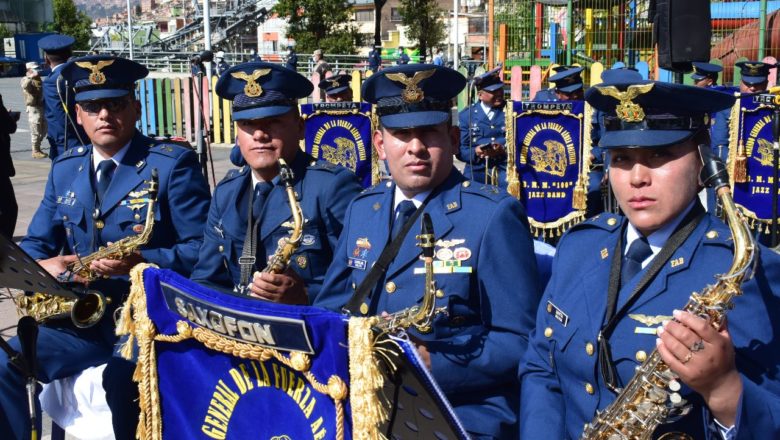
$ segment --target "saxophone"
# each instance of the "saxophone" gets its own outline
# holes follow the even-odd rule
[[[261,272],[278,274],[285,271],[293,254],[300,245],[302,237],[302,230],[304,222],[302,210],[298,201],[292,184],[294,177],[293,172],[282,158],[278,159],[280,170],[280,179],[284,185],[293,219],[292,224],[285,222],[283,226],[291,228],[291,232],[289,237],[285,237],[280,241],[276,250],[273,255],[269,258],[266,266]]]
[[[95,290],[88,290],[77,299],[73,299],[37,292],[30,295],[21,294],[14,298],[18,314],[22,316],[31,316],[41,323],[48,320],[70,316],[75,326],[81,328],[88,328],[100,321],[110,300],[101,293]],[[68,282],[73,275],[77,275],[89,282],[101,277],[89,268],[92,262],[101,259],[121,259],[131,254],[150,240],[154,224],[154,211],[158,190],[158,174],[157,169],[153,169],[148,184],[148,194],[147,211],[144,228],[140,234],[126,237],[68,265],[66,271],[57,278],[59,282]]]
[[[671,419],[684,415],[690,409],[678,393],[681,387],[677,377],[662,360],[657,350],[654,350],[637,370],[634,376],[613,402],[603,412],[597,413],[593,420],[585,426],[581,439],[613,440],[640,440],[650,439],[657,426]],[[707,286],[699,293],[693,293],[683,310],[709,320],[712,326],[717,329],[721,327],[726,311],[733,307],[732,301],[734,297],[742,294],[741,283],[751,277],[753,265],[756,261],[756,247],[749,227],[734,203],[728,183],[728,176],[721,160],[712,157],[710,146],[700,146],[700,153],[705,164],[702,174],[705,185],[714,188],[722,205],[725,218],[732,234],[734,245],[734,255],[731,267],[725,275],[717,275],[715,284]]]
[[[437,296],[443,296],[443,292],[437,289],[434,277],[433,262],[435,240],[431,218],[429,214],[423,213],[421,229],[421,233],[416,236],[418,242],[417,246],[422,248],[425,271],[425,284],[422,304],[404,309],[384,317],[380,317],[375,327],[380,330],[389,333],[395,333],[412,327],[421,333],[430,333],[433,320],[438,313],[446,313],[446,307],[435,308],[435,300]]]

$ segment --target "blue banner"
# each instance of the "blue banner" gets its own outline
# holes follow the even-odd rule
[[[364,187],[369,187],[379,181],[378,161],[373,151],[372,144],[372,135],[375,128],[371,114],[371,105],[366,103],[348,102],[333,102],[331,103],[307,104],[301,105],[301,114],[305,122],[305,150],[314,157],[323,160],[346,167],[356,173]]]
[[[587,187],[590,164],[590,140],[591,112],[583,101],[555,102],[512,102],[512,110],[507,117],[512,119],[507,122],[508,169],[509,191],[524,204],[533,233],[537,236],[549,237],[561,235],[568,227],[583,220],[585,213],[585,194]]]
[[[288,306],[216,292],[194,283],[170,271],[149,268],[143,272],[143,284],[146,295],[146,311],[156,334],[150,342],[138,335],[139,366],[144,372],[140,386],[142,415],[140,429],[153,430],[160,425],[163,439],[336,439],[351,438],[351,417],[348,403],[349,369],[346,319],[338,314],[311,307]],[[140,307],[137,295],[132,303],[137,314]],[[145,325],[136,319],[136,327]]]
[[[774,99],[774,95],[760,95],[739,98],[732,112],[731,123],[732,134],[730,143],[728,163],[734,200],[742,209],[743,213],[750,219],[751,226],[769,232],[768,226],[772,217],[772,197],[773,165],[772,130],[773,108],[762,104],[763,99]]]

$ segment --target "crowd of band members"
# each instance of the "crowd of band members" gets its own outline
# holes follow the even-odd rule
[[[134,363],[115,356],[113,311],[129,293],[128,272],[138,262],[155,263],[229,295],[236,291],[278,303],[315,306],[365,316],[396,312],[417,304],[424,291],[412,221],[422,211],[430,214],[437,240],[437,285],[445,293],[436,301],[449,312],[435,319],[431,333],[412,333],[418,352],[473,438],[577,438],[586,422],[616,397],[599,372],[598,336],[605,323],[606,293],[615,290],[608,364],[617,371],[616,386],[624,385],[643,358],[656,347],[684,384],[684,395],[695,407],[690,415],[662,429],[689,431],[694,438],[770,438],[780,431],[774,416],[780,408],[776,332],[778,255],[762,247],[756,272],[723,329],[714,329],[700,318],[675,310],[729,266],[733,244],[727,227],[698,204],[698,144],[711,142],[704,115],[721,112],[733,103],[733,97],[710,89],[718,79],[711,65],[698,65],[693,78],[714,80],[698,88],[658,83],[634,100],[648,111],[644,130],[622,123],[614,100],[592,88],[585,93],[580,67],[562,66],[535,100],[586,100],[596,109],[594,163],[601,169],[591,184],[588,211],[596,216],[572,228],[560,241],[554,258],[532,239],[523,205],[505,191],[506,158],[503,84],[494,70],[476,79],[477,101],[459,114],[459,128],[451,119],[452,100],[468,83],[461,74],[439,65],[403,64],[382,70],[364,81],[361,97],[375,106],[380,122],[371,142],[393,178],[363,191],[352,172],[309,156],[299,148],[304,126],[296,102],[312,93],[312,82],[290,69],[259,61],[224,68],[215,92],[230,101],[238,130],[234,161],[244,165],[228,172],[211,195],[192,150],[145,137],[135,129],[141,106],[133,97],[135,82],[147,76],[147,68],[127,59],[97,55],[68,61],[72,38],[55,34],[40,43],[53,72],[43,83],[53,162],[44,197],[20,246],[56,277],[78,258],[141,231],[147,208],[129,200],[140,198],[154,168],[160,183],[153,240],[124,259],[96,259],[90,268],[103,277],[91,285],[113,297],[112,308],[99,325],[86,331],[61,320],[40,327],[38,377],[43,383],[70,376],[88,367],[107,363],[103,379],[117,439],[134,438],[138,415]],[[277,162],[281,157],[294,171],[293,185],[306,221],[301,245],[282,274],[260,272],[285,234],[289,209]],[[28,438],[23,379],[0,357],[0,431],[12,438]],[[335,75],[318,84],[330,102],[352,101],[348,75]],[[634,84],[651,84],[629,69],[605,73],[604,80],[622,90]],[[601,212],[600,187],[606,172],[623,216]],[[677,264],[664,264],[650,280],[642,277],[657,255],[670,253]],[[749,63],[742,83],[754,83],[769,67]],[[654,123],[672,117],[687,123],[673,133]],[[637,315],[664,318],[638,328]],[[628,262],[637,241],[644,246],[642,257]],[[682,240],[670,240],[683,226],[688,233]],[[463,174],[454,165],[455,156],[467,164]],[[380,258],[389,258],[387,267],[373,268]],[[612,259],[622,260],[615,275]]]

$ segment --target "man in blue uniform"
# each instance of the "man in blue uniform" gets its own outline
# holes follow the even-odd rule
[[[504,108],[505,104],[503,82],[499,76],[500,66],[480,76],[475,79],[478,101],[460,112],[459,116],[460,138],[460,146],[456,154],[458,159],[466,163],[464,170],[464,175],[478,183],[485,183],[506,188],[507,184],[506,174],[507,158],[505,144],[506,126]]]
[[[554,93],[557,101],[583,100],[584,88],[583,80],[581,74],[584,68],[580,67],[574,67],[557,73],[549,79],[550,82],[555,84]]]
[[[756,61],[743,61],[735,64],[735,67],[740,68],[741,74],[741,80],[739,88],[741,93],[756,93],[765,91],[768,86],[768,77],[770,70],[774,66],[767,63]]]
[[[82,146],[88,141],[82,127],[75,121],[75,115],[73,95],[69,88],[73,85],[68,85],[60,78],[61,68],[68,60],[72,54],[71,48],[75,41],[71,36],[54,34],[42,38],[38,43],[40,49],[44,51],[44,59],[52,72],[43,80],[42,87],[44,102],[44,112],[48,129],[47,138],[50,146],[49,157],[53,160],[59,155],[72,148]]]
[[[405,65],[409,63],[410,62],[410,58],[408,54],[406,54],[404,47],[400,46],[399,45],[398,51],[399,55],[397,60],[397,64],[400,65]]]
[[[458,129],[450,124],[452,100],[465,85],[465,78],[454,70],[425,63],[384,69],[363,84],[362,97],[375,104],[382,128],[374,133],[373,141],[380,158],[387,161],[394,180],[366,190],[350,204],[341,238],[316,305],[339,311],[346,304],[352,314],[369,315],[397,312],[417,304],[423,295],[425,278],[415,235],[419,229],[414,212],[430,214],[436,240],[434,268],[437,287],[444,292],[435,299],[436,307],[446,307],[448,314],[435,317],[430,334],[413,333],[420,355],[454,408],[461,421],[474,438],[512,438],[517,435],[518,384],[513,377],[530,331],[539,296],[536,265],[525,213],[520,203],[501,189],[467,180],[452,164],[458,144]],[[390,259],[384,274],[377,259]]]
[[[380,68],[382,64],[381,51],[381,46],[374,46],[368,55],[368,68],[372,73],[376,73]]]
[[[325,93],[326,102],[353,102],[353,93],[350,85],[351,79],[351,75],[343,74],[338,74],[322,80],[317,86]]]
[[[291,304],[309,304],[318,297],[325,272],[332,259],[348,203],[360,192],[361,187],[355,175],[347,169],[314,159],[298,148],[305,129],[297,107],[297,100],[310,95],[313,87],[306,77],[268,62],[243,63],[230,69],[218,81],[216,91],[222,98],[233,100],[233,118],[238,123],[237,143],[246,165],[230,172],[215,190],[198,262],[192,275],[192,280],[223,289],[232,290],[238,286],[238,291],[267,300]],[[288,269],[282,273],[259,273],[276,250],[281,240],[289,234],[291,227],[288,223],[292,216],[288,196],[279,176],[278,158],[284,159],[293,171],[293,185],[305,220],[300,246],[292,256]]]
[[[624,387],[657,346],[661,358],[680,379],[679,393],[693,408],[676,422],[660,425],[652,438],[671,432],[667,438],[720,438],[733,439],[778,438],[780,425],[775,415],[780,411],[776,312],[780,298],[775,294],[780,276],[780,256],[761,247],[754,278],[742,285],[743,294],[735,299],[726,324],[719,331],[701,318],[681,311],[692,292],[700,292],[729,269],[734,253],[730,230],[717,218],[706,213],[698,201],[702,163],[698,151],[709,146],[707,114],[729,107],[734,101],[733,96],[697,87],[643,81],[632,83],[606,83],[592,87],[586,95],[587,102],[606,113],[606,131],[600,145],[608,150],[610,183],[625,217],[604,214],[571,228],[558,245],[552,276],[544,295],[520,374],[522,381],[521,438],[579,438],[584,425],[616,398],[616,389]]]
[[[692,62],[693,70],[691,77],[693,80],[695,86],[708,88],[713,86],[717,86],[719,74],[723,69],[722,66],[710,63],[700,62]]]
[[[92,145],[70,149],[53,162],[42,203],[34,215],[21,247],[53,276],[65,273],[68,265],[95,252],[101,247],[141,233],[145,224],[148,205],[148,184],[153,170],[157,170],[159,187],[154,213],[155,223],[150,241],[122,259],[98,258],[89,265],[99,278],[88,286],[111,298],[111,303],[103,318],[94,328],[78,329],[67,320],[55,320],[40,328],[38,340],[38,379],[45,382],[73,375],[88,367],[102,364],[110,361],[115,341],[113,312],[122,303],[129,290],[127,273],[135,264],[145,261],[188,275],[196,260],[209,203],[208,187],[200,171],[195,154],[191,150],[172,144],[161,144],[140,134],[134,127],[140,113],[140,104],[133,96],[135,82],[147,75],[148,69],[132,61],[108,56],[91,56],[74,60],[62,69],[62,76],[75,87],[76,118],[84,127]],[[29,439],[22,377],[7,367],[7,358],[0,360],[0,431],[8,438]],[[112,367],[110,362],[104,376],[107,398],[112,408],[130,400],[127,389],[115,390],[116,381],[110,379]],[[114,419],[117,438],[130,438],[135,431],[135,421]],[[132,365],[125,372],[129,381]],[[77,275],[73,281],[83,282]]]
[[[551,84],[549,88],[545,89],[541,89],[537,92],[533,98],[533,101],[553,101],[557,100],[555,92],[555,85]],[[549,77],[561,72],[575,68],[576,66],[561,65],[557,65],[551,69],[555,73]]]

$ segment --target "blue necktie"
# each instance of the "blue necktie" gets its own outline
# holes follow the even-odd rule
[[[116,167],[115,161],[108,159],[100,162],[97,168],[98,173],[96,173],[97,177],[96,188],[98,199],[102,202],[104,195],[110,184],[113,172]]]
[[[393,222],[392,230],[390,238],[393,239],[398,235],[406,222],[414,213],[417,209],[412,201],[406,200],[401,202],[396,209],[397,216]]]
[[[258,219],[261,213],[267,197],[273,188],[273,184],[269,182],[258,182],[255,187],[255,191],[253,205],[253,218]]]
[[[646,238],[644,237],[639,237],[633,241],[629,247],[628,251],[623,258],[621,273],[621,288],[627,284],[631,280],[642,270],[642,262],[652,254],[652,250]]]

